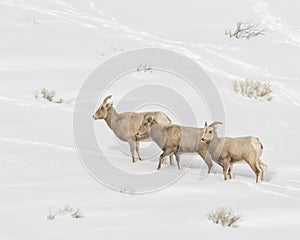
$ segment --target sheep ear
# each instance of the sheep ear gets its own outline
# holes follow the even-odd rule
[[[207,121],[205,121],[205,123],[204,127],[207,127]]]
[[[107,96],[103,101],[103,104],[106,104],[108,100],[112,98],[112,95]]]
[[[105,105],[107,109],[111,108],[113,104],[114,103],[108,103]]]
[[[152,123],[154,119],[152,115],[151,117],[148,117],[147,120],[149,123]]]

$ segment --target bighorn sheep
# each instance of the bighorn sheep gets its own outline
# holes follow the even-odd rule
[[[136,135],[141,125],[144,118],[150,116],[158,122],[164,124],[170,124],[172,123],[168,116],[162,112],[138,112],[140,113],[131,112],[117,113],[114,107],[113,108],[113,103],[107,103],[109,99],[111,99],[113,95],[108,95],[103,101],[103,102],[93,116],[94,120],[104,119],[107,124],[110,128],[120,140],[128,142],[130,146],[130,150],[132,157],[132,161],[135,162],[134,152],[136,149],[137,155],[138,153],[139,160],[142,160],[139,152],[139,141],[150,141],[150,139],[147,135],[143,138],[137,139]],[[171,163],[171,156],[170,161]]]
[[[231,138],[227,137],[218,137],[216,129],[218,124],[223,124],[220,122],[214,122],[208,126],[206,122],[205,123],[204,131],[202,135],[201,140],[207,144],[207,147],[213,160],[223,167],[224,180],[227,180],[227,176],[228,174],[231,180],[232,176],[232,171],[233,163],[244,161],[249,164],[249,165],[256,175],[256,182],[262,179],[267,167],[260,159],[261,153],[262,155],[263,146],[258,138],[250,136],[244,137]]]
[[[208,172],[210,173],[213,165],[206,147],[206,144],[201,141],[201,137],[203,132],[203,128],[199,128],[185,127],[177,125],[171,124],[167,125],[163,125],[157,121],[157,120],[150,116],[151,117],[145,117],[143,121],[138,134],[136,135],[140,138],[143,138],[144,136],[148,136],[164,151],[160,156],[158,165],[157,170],[159,170],[164,159],[168,156],[175,154],[176,159],[177,163],[178,169],[180,169],[180,154],[187,153],[197,153],[203,158],[206,163],[208,167]]]

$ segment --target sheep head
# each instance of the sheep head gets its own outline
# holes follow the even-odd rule
[[[152,124],[153,125],[157,123],[157,122],[154,118],[153,116],[148,116],[146,115],[143,120],[139,129],[138,133],[135,135],[139,138],[142,138],[150,135],[149,134]]]
[[[210,143],[217,135],[216,131],[218,123],[219,124],[223,124],[220,122],[216,122],[218,121],[214,122],[209,125],[208,126],[206,121],[205,123],[202,136],[201,137],[201,141],[206,143]]]
[[[103,101],[103,103],[102,103],[94,114],[93,117],[95,120],[102,119],[103,119],[107,118],[109,109],[113,106],[113,103],[107,103],[110,98],[111,100],[112,96],[113,95],[110,95],[106,97]]]

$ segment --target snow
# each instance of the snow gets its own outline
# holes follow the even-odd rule
[[[56,0],[42,1],[0,0],[0,150],[0,239],[120,239],[167,239],[198,238],[218,239],[222,237],[234,239],[250,239],[264,236],[278,239],[295,236],[300,223],[300,165],[297,148],[300,144],[299,108],[300,104],[300,71],[298,66],[300,53],[298,1],[283,2],[278,0],[220,1],[154,1],[110,1]],[[244,164],[234,165],[234,180],[223,181],[222,170],[216,165],[213,173],[203,179],[198,173],[206,170],[206,165],[197,157],[191,165],[192,156],[184,156],[182,162],[183,170],[179,170],[174,166],[164,165],[162,172],[186,171],[181,179],[167,188],[151,194],[131,195],[110,190],[91,177],[78,158],[74,144],[72,120],[75,101],[82,84],[96,66],[110,57],[122,52],[141,47],[162,47],[184,54],[194,60],[207,72],[219,91],[224,106],[226,117],[225,135],[230,136],[254,135],[261,139],[264,146],[263,161],[269,165],[265,180],[260,184],[255,184],[253,172]],[[128,153],[128,144],[117,141],[104,122],[94,122],[95,132],[99,144],[116,167],[132,173],[144,173],[155,172],[160,151],[153,143],[142,143],[141,156],[153,155],[142,162],[132,163]],[[194,92],[173,76],[159,72],[148,74],[133,73],[121,79],[130,85],[115,84],[111,89],[117,109],[122,112],[120,100],[123,93],[145,79],[157,83],[163,79],[166,83],[177,82],[169,88],[179,87],[191,105],[196,97]],[[232,90],[232,81],[248,78],[272,83],[273,101],[262,102],[237,95]],[[228,39],[223,30],[233,28],[236,22],[241,19],[254,20],[267,30],[266,36],[248,40]],[[244,216],[238,228],[224,228],[207,221],[207,215],[211,210],[223,206],[238,210]],[[58,209],[68,204],[74,208],[80,208],[84,218],[58,217],[51,221],[46,218],[51,207]],[[61,105],[33,98],[35,93],[44,87],[56,91],[56,97],[65,99]],[[210,113],[203,101],[194,107],[199,114],[199,125],[210,118]],[[152,110],[159,105],[140,106],[139,111]],[[169,114],[175,123],[178,119],[170,108]]]

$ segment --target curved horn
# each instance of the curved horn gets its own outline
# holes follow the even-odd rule
[[[112,95],[107,96],[103,101],[103,104],[106,104],[109,99],[112,98]]]
[[[222,122],[221,122],[216,121],[212,123],[208,126],[211,127],[215,127],[215,125],[220,124],[222,124]]]

